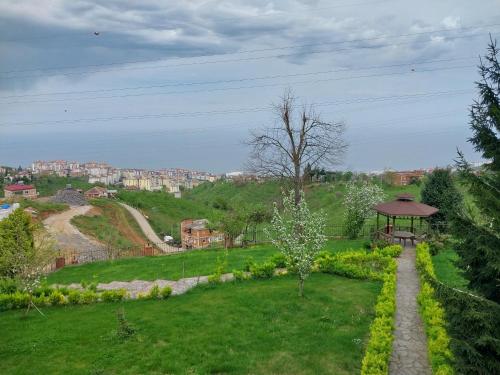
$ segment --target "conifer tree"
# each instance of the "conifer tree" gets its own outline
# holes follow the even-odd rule
[[[431,223],[439,229],[445,229],[440,226],[442,224],[447,224],[450,220],[453,214],[462,204],[462,198],[461,194],[455,185],[451,173],[450,169],[435,169],[427,178],[421,193],[421,202],[437,208],[439,208],[438,212],[430,217]]]
[[[460,256],[459,264],[469,282],[470,287],[477,290],[490,299],[500,303],[500,142],[498,136],[500,129],[500,65],[498,59],[498,49],[495,41],[491,40],[486,57],[480,61],[479,70],[481,78],[476,84],[479,92],[479,98],[473,103],[470,112],[472,136],[468,140],[487,162],[482,167],[479,173],[473,169],[460,151],[457,162],[457,166],[468,188],[477,209],[459,210],[454,220],[453,230],[455,235],[459,240],[456,250]]]

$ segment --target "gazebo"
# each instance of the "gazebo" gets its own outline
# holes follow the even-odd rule
[[[408,193],[398,194],[396,200],[379,204],[373,207],[377,214],[377,223],[376,232],[377,238],[380,238],[404,240],[405,244],[408,238],[413,242],[415,238],[415,232],[414,219],[418,217],[421,231],[423,220],[438,212],[437,208],[421,203],[414,201],[414,196]],[[410,226],[396,228],[396,218],[410,220]],[[383,231],[379,231],[379,223],[381,215],[386,217],[386,225]],[[427,224],[429,229],[429,222]]]

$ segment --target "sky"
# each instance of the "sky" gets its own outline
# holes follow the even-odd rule
[[[458,147],[472,163],[481,160],[467,141],[471,134],[469,127],[469,107],[477,97],[476,85],[479,56],[485,54],[490,35],[500,37],[500,0],[483,0],[479,3],[466,0],[419,1],[375,0],[190,1],[116,0],[99,1],[81,0],[0,0],[0,165],[29,166],[32,161],[60,159],[84,161],[104,161],[118,167],[157,168],[182,167],[221,173],[243,169],[249,152],[245,143],[250,131],[274,124],[276,119],[271,106],[290,88],[300,104],[312,105],[324,121],[346,123],[345,139],[349,146],[342,163],[334,168],[362,171],[423,168],[453,164]]]

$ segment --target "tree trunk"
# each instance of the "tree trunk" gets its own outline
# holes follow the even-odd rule
[[[300,203],[301,199],[301,194],[300,196],[302,185],[302,180],[300,172],[300,166],[299,162],[294,162],[295,166],[294,167],[294,175],[295,173],[294,180],[294,194],[295,204],[296,206]]]
[[[299,277],[299,285],[298,283],[299,290],[299,294],[298,292],[299,297],[303,297],[304,295],[304,279],[301,277]]]

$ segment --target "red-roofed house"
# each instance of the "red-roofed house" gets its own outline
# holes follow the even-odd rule
[[[38,195],[35,187],[31,185],[17,184],[12,184],[14,185],[9,185],[4,188],[4,195],[6,199],[16,199],[23,198],[32,199],[36,199]]]

